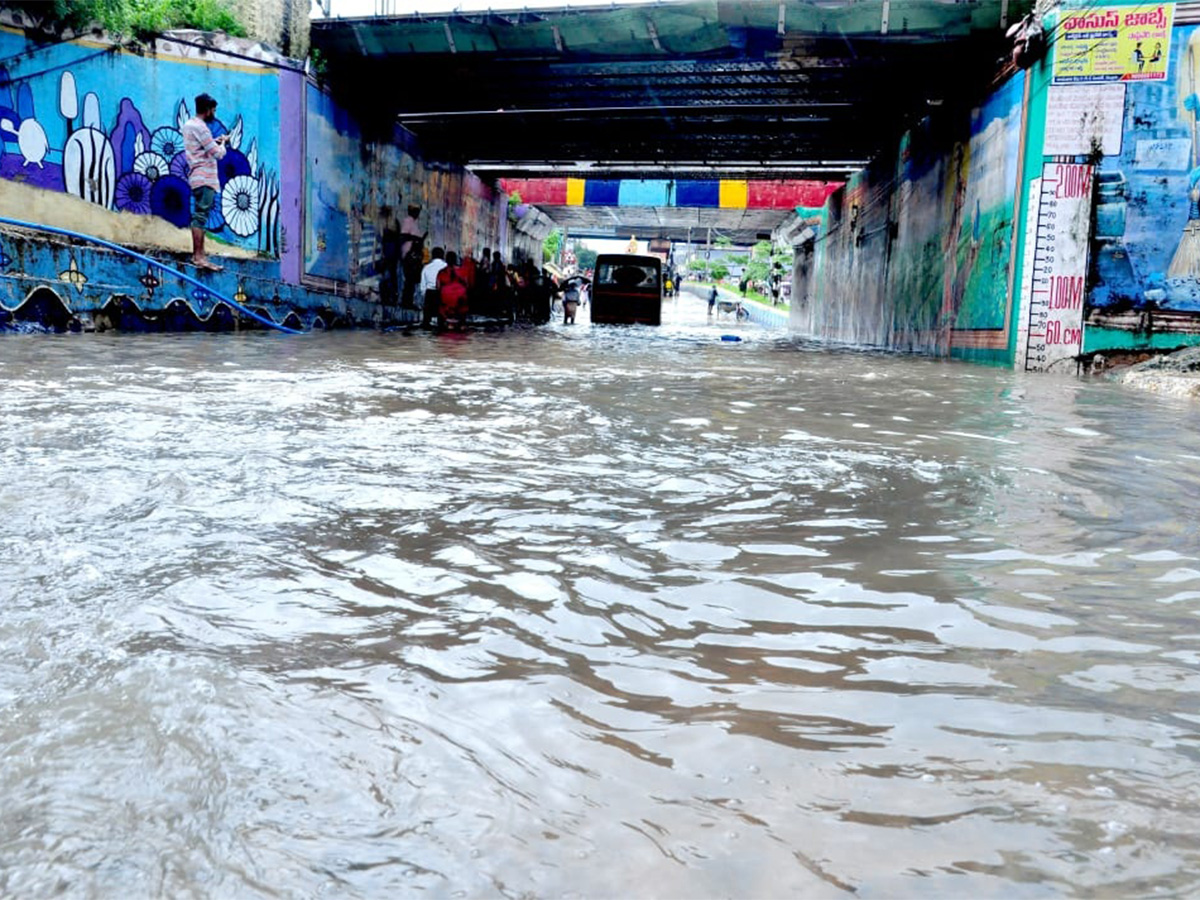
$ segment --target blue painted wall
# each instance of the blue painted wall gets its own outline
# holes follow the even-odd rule
[[[190,196],[179,128],[192,115],[195,95],[204,90],[218,99],[218,120],[213,127],[214,134],[229,133],[229,151],[220,166],[222,191],[207,224],[214,239],[276,257],[279,252],[279,93],[275,69],[251,64],[239,65],[171,56],[145,57],[97,43],[32,44],[20,33],[0,28],[0,177],[55,191],[71,193],[107,209],[158,216],[184,228],[190,215]]]
[[[1200,146],[1196,143],[1200,112],[1200,33],[1195,26],[1173,28],[1167,80],[1127,83],[1121,153],[1101,160],[1096,202],[1090,306],[1104,310],[1143,309],[1148,306],[1187,312],[1200,312],[1200,198],[1197,194],[1200,177]]]

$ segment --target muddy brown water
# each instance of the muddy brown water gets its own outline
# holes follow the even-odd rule
[[[1097,382],[807,345],[746,326],[707,322],[701,301],[683,297],[660,329],[569,327],[438,337],[360,332],[320,335],[4,337],[0,354],[0,759],[0,894],[13,897],[1088,897],[1195,896],[1200,889],[1200,407]]]

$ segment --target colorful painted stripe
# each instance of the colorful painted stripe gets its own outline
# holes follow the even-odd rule
[[[739,180],[735,179],[689,180],[639,179],[608,180],[567,178],[546,178],[542,179],[503,179],[501,189],[510,194],[519,194],[522,202],[552,206],[682,207],[687,208],[759,209],[794,209],[798,207],[819,208],[842,183],[804,180]]]

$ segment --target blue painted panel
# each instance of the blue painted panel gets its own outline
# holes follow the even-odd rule
[[[384,307],[365,297],[334,296],[279,281],[277,261],[225,259],[222,273],[204,273],[181,263],[170,253],[150,254],[159,261],[203,281],[212,291],[195,286],[174,274],[123,255],[89,245],[73,245],[0,231],[0,332],[26,329],[77,330],[94,326],[136,331],[232,330],[235,326],[235,314],[213,294],[225,295],[277,322],[301,329],[353,324],[368,325],[386,324],[414,319],[416,312]]]
[[[594,180],[588,179],[585,184],[584,199],[584,206],[614,206],[619,205],[620,190],[621,180]]]
[[[230,133],[227,156],[220,165],[222,190],[208,224],[214,239],[272,256],[279,255],[279,84],[274,69],[183,60],[164,54],[149,58],[122,51],[69,42],[34,47],[20,34],[0,30],[0,53],[11,82],[0,84],[0,117],[26,134],[19,142],[11,132],[0,130],[0,177],[48,190],[70,193],[106,208],[138,214],[156,214],[177,224],[191,201],[179,127],[193,112],[194,96],[204,90],[218,99],[217,119],[212,126],[213,135]],[[229,62],[218,54],[208,54],[211,61]]]
[[[670,201],[670,182],[666,180],[622,180],[620,184],[618,202],[619,206],[668,206]]]
[[[1121,154],[1102,158],[1098,172],[1088,305],[1109,310],[1158,308],[1191,313],[1200,312],[1200,151],[1200,73],[1193,61],[1200,55],[1200,28],[1190,26],[1173,28],[1168,79],[1159,81],[1130,81],[1126,87]]]
[[[710,181],[680,181],[675,183],[675,207],[685,207],[715,208],[719,206],[720,183],[717,179]]]

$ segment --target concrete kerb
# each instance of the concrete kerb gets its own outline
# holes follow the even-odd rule
[[[787,330],[789,314],[786,310],[775,308],[749,298],[743,298],[740,294],[718,285],[718,299],[740,301],[749,315],[749,321],[765,328],[776,330]],[[708,292],[711,288],[711,283],[693,282],[684,282],[684,287],[701,299],[706,300]]]

